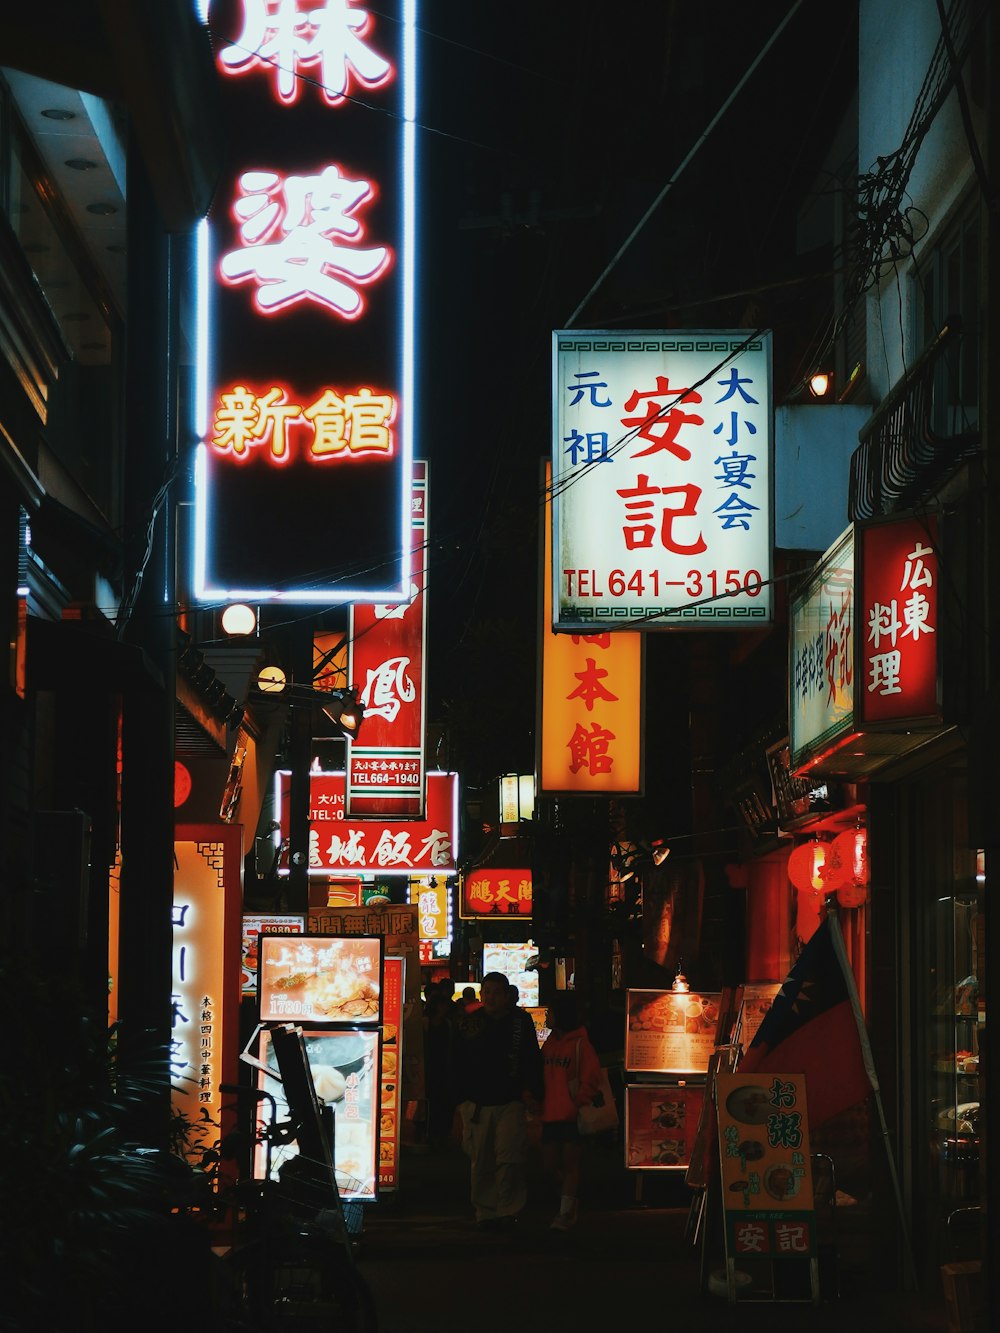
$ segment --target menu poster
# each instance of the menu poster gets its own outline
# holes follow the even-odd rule
[[[715,1047],[720,1008],[720,993],[703,993],[645,990],[627,990],[626,995],[626,1023],[625,1066],[627,1070],[669,1073],[705,1073]]]
[[[381,1094],[378,1139],[378,1182],[380,1190],[395,1190],[398,1186],[398,1174],[400,1151],[400,1078],[403,1025],[404,963],[402,957],[386,957],[384,961],[382,1003],[383,1011],[381,1062]]]
[[[379,1021],[382,965],[382,937],[336,937],[309,935],[296,936],[264,934],[259,937],[258,984],[261,1022],[303,1021],[378,1025]]]
[[[642,1085],[626,1085],[625,1094],[625,1121],[626,1167],[631,1170],[666,1169],[672,1170],[685,1169],[689,1164],[704,1100],[705,1090],[703,1085]]]
[[[483,975],[496,971],[506,976],[509,983],[517,986],[519,994],[519,1004],[525,1007],[535,1007],[539,1005],[539,974],[537,970],[527,970],[527,964],[538,952],[537,946],[530,942],[484,942],[482,967]]]
[[[324,1030],[303,1028],[303,1039],[318,1101],[333,1111],[335,1172],[339,1192],[344,1200],[374,1201],[377,1196],[377,1146],[379,1106],[378,1088],[379,1030]],[[263,1030],[255,1086],[275,1099],[277,1122],[290,1118],[283,1087],[277,1076],[277,1063],[271,1044],[270,1032]],[[300,1152],[297,1141],[272,1146],[271,1177],[279,1180],[281,1171]],[[260,1178],[266,1169],[266,1149],[260,1144],[256,1150],[255,1174]],[[263,1101],[258,1111],[258,1130],[267,1126],[271,1115],[270,1103]]]
[[[740,1017],[740,1033],[739,1040],[744,1052],[748,1049],[780,988],[780,983],[768,983],[766,984],[748,984],[743,987],[743,996]]]
[[[245,997],[252,997],[257,995],[257,976],[259,960],[259,935],[264,932],[275,934],[302,934],[304,930],[304,916],[294,914],[279,914],[273,915],[250,914],[242,916],[241,994]]]
[[[384,940],[384,953],[401,956],[406,960],[405,979],[407,1000],[419,1001],[420,988],[419,931],[419,908],[415,905],[368,902],[364,907],[344,907],[310,908],[308,919],[309,931],[317,934],[337,936],[381,936]]]
[[[548,1011],[546,1006],[524,1006],[532,1020],[540,1048],[551,1033],[546,1021]]]
[[[805,1081],[802,1074],[750,1074],[741,1071],[717,1074],[716,1090],[722,1184],[729,1257],[809,1258],[815,1255],[815,1222]]]

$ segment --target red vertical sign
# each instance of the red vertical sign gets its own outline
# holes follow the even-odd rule
[[[397,605],[351,604],[349,679],[357,686],[365,714],[358,741],[348,740],[347,783],[347,813],[357,817],[422,818],[424,806],[425,780],[424,743],[425,717],[427,462],[413,462],[411,513],[412,549],[410,599]]]
[[[400,1136],[400,1108],[402,1100],[399,1094],[400,1064],[403,1022],[404,962],[403,957],[384,957],[383,969],[382,1008],[381,1094],[378,1145],[378,1184],[380,1189],[397,1189],[398,1183]]]
[[[939,606],[939,558],[936,521],[931,515],[868,525],[860,528],[860,594],[858,615],[859,671],[854,690],[856,719],[859,724],[890,722],[939,716],[938,682]]]

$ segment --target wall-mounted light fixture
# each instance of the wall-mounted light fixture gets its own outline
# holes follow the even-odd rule
[[[670,850],[663,839],[644,840],[637,843],[621,842],[613,845],[611,861],[613,870],[617,873],[618,883],[625,883],[634,876],[637,871],[647,868],[661,866],[670,854]]]
[[[808,388],[813,397],[822,399],[830,395],[833,384],[833,377],[832,372],[825,370],[817,370],[810,375],[807,381]]]
[[[261,669],[256,678],[257,689],[266,694],[275,695],[283,693],[288,685],[288,681],[284,670],[276,665],[267,665]]]
[[[357,734],[364,717],[364,707],[358,699],[356,687],[328,691],[313,691],[313,695],[318,698],[322,710],[327,717],[343,730],[344,734],[352,737]]]
[[[233,636],[249,636],[257,630],[257,616],[252,607],[243,603],[235,603],[226,607],[222,614],[221,621],[221,627],[226,634]]]
[[[256,690],[275,703],[286,703],[294,709],[311,708],[323,713],[340,731],[343,736],[352,737],[356,735],[364,719],[365,709],[359,699],[356,687],[317,691],[310,686],[297,686],[278,665],[269,665],[262,668],[255,679]]]

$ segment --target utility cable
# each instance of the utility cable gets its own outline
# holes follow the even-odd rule
[[[949,19],[944,6],[944,0],[936,0],[942,32],[942,38],[947,54],[971,158],[986,202],[992,212],[993,205],[987,173],[972,123],[971,115],[965,85],[951,33]]]
[[[796,1],[734,88],[674,173],[647,209],[629,235],[566,322],[564,327],[572,328],[576,320],[637,237],[723,117],[803,3],[803,0]]]

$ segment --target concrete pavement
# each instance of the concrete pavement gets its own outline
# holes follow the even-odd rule
[[[512,1234],[483,1233],[475,1227],[468,1201],[468,1164],[456,1143],[439,1150],[403,1149],[400,1189],[365,1210],[359,1264],[375,1295],[382,1333],[533,1333],[621,1328],[626,1322],[698,1333],[704,1330],[781,1333],[827,1333],[848,1328],[854,1333],[946,1333],[945,1310],[885,1290],[851,1242],[849,1218],[839,1222],[841,1243],[824,1252],[821,1303],[809,1301],[804,1269],[780,1270],[798,1283],[787,1300],[740,1298],[735,1305],[709,1290],[708,1276],[723,1269],[722,1253],[693,1241],[692,1194],[679,1174],[626,1172],[619,1144],[588,1143],[578,1225],[566,1234],[548,1229],[557,1204],[554,1188],[542,1175],[536,1151],[530,1160],[530,1201]]]

